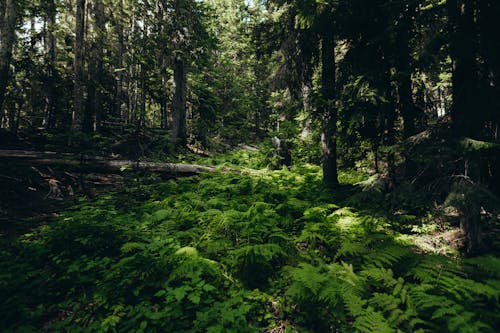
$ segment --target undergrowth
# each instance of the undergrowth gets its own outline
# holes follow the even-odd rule
[[[0,314],[3,332],[63,331],[68,332],[437,332],[496,332],[500,326],[500,259],[488,255],[472,258],[452,257],[423,252],[395,231],[402,218],[382,213],[374,214],[352,208],[369,199],[357,194],[347,186],[334,196],[322,187],[318,167],[296,167],[292,171],[284,170],[253,175],[237,174],[205,174],[194,177],[132,185],[120,192],[101,195],[93,200],[85,199],[53,220],[14,241],[0,243]],[[361,175],[347,174],[340,177],[346,182],[360,182]]]

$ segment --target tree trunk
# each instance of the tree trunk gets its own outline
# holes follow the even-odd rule
[[[47,28],[45,38],[45,46],[47,57],[47,69],[45,87],[45,113],[44,126],[49,129],[55,129],[57,117],[56,116],[57,101],[56,84],[57,77],[56,60],[56,39],[54,33],[56,26],[56,17],[57,11],[54,0],[49,0],[47,6]]]
[[[89,109],[87,113],[87,133],[92,131],[96,132],[100,130],[102,118],[102,104],[103,94],[104,78],[105,74],[103,69],[104,47],[105,40],[104,38],[106,19],[102,0],[95,0],[93,13],[94,15],[95,28],[94,26],[95,35],[91,51],[90,70],[90,76],[89,81],[92,83],[89,85],[88,100],[89,98],[88,105]]]
[[[138,123],[138,128],[145,128],[146,123],[146,68],[146,64],[141,62],[140,67],[140,111]]]
[[[186,174],[196,174],[206,172],[239,173],[239,169],[225,168],[219,168],[214,166],[210,166],[189,164],[165,163],[131,160],[116,160],[95,156],[77,156],[69,154],[42,151],[0,150],[0,161],[11,161],[21,163],[27,163],[30,165],[60,165],[73,166],[85,170],[95,170],[121,173],[125,170],[146,170],[154,172],[160,172]]]
[[[168,82],[167,74],[167,70],[166,61],[164,56],[162,56],[162,61],[161,59],[162,64],[161,73],[161,90],[160,95],[161,93],[160,100],[160,128],[163,129],[167,129],[167,113],[168,101],[167,80]]]
[[[172,104],[170,127],[171,134],[173,139],[177,145],[181,146],[187,144],[187,127],[186,123],[187,111],[186,99],[187,95],[187,76],[185,58],[185,50],[187,46],[188,40],[186,21],[185,15],[187,15],[181,11],[181,0],[175,0],[174,5],[174,18],[176,25],[173,38],[174,46],[177,50],[174,55],[173,66],[175,89]]]
[[[118,0],[118,16],[116,26],[118,40],[116,60],[117,72],[116,80],[115,103],[116,115],[120,117],[122,124],[125,125],[128,117],[123,107],[123,102],[124,98],[123,93],[124,76],[125,70],[123,67],[123,58],[125,50],[124,41],[124,36],[123,19],[124,15],[123,8],[123,0]]]
[[[500,104],[500,44],[498,41],[498,32],[500,29],[500,2],[497,0],[478,0],[479,12],[478,18],[480,31],[482,56],[484,57],[484,73],[488,73],[482,79],[482,86],[486,92],[483,104],[485,109],[487,120],[491,122],[490,129],[490,134],[487,140],[499,140],[494,136],[500,123],[500,112],[497,111]]]
[[[85,10],[86,0],[77,0],[76,5],[76,22],[74,50],[74,71],[75,75],[74,88],[74,101],[71,128],[73,132],[80,132],[82,129],[83,114],[84,108],[83,102],[84,96],[84,46]]]
[[[332,32],[327,28],[322,37],[322,65],[321,86],[322,100],[320,110],[322,119],[321,136],[323,179],[326,185],[331,188],[337,187],[339,183],[338,180],[336,142],[336,124],[338,115],[335,104],[336,93],[335,68],[335,40]]]
[[[418,116],[416,107],[413,98],[412,90],[411,71],[410,37],[413,33],[413,16],[415,9],[415,4],[406,7],[403,13],[401,14],[396,35],[396,45],[397,49],[396,62],[396,72],[398,88],[398,109],[403,119],[404,126],[403,133],[405,139],[417,133],[417,120]]]
[[[484,75],[482,85],[483,89],[486,93],[483,103],[488,123],[489,131],[488,135],[484,140],[500,142],[499,132],[500,126],[500,114],[499,110],[500,100],[500,44],[498,41],[498,32],[500,29],[500,1],[496,0],[478,0],[479,10],[479,24],[481,39],[481,50],[484,57],[484,72],[490,75]],[[488,177],[486,182],[493,191],[500,196],[500,156],[490,156],[487,161]]]
[[[388,56],[381,53],[380,55],[379,62],[384,68],[381,86],[384,93],[384,96],[387,102],[383,104],[384,130],[384,142],[386,147],[392,147],[396,142],[396,134],[395,123],[397,118],[396,109],[396,105],[395,92],[392,87],[391,76],[391,70],[390,65],[387,60]],[[387,171],[390,182],[390,186],[395,186],[396,182],[396,167],[395,154],[390,148],[387,152]]]
[[[173,137],[177,144],[182,145],[186,144],[187,140],[186,115],[186,102],[187,86],[186,82],[187,78],[184,60],[179,58],[174,60],[174,74],[175,90],[173,98],[170,129]]]
[[[0,1],[0,36],[2,33],[4,28],[5,16],[6,1],[5,0],[1,0],[3,1]],[[3,39],[0,39],[0,48],[2,47]]]
[[[3,107],[5,100],[6,91],[10,76],[10,66],[12,55],[12,51],[15,39],[15,29],[17,17],[17,9],[15,4],[15,0],[5,0],[4,9],[4,14],[0,34],[1,45],[0,43],[0,114],[3,113]]]
[[[447,0],[451,32],[451,46],[450,46],[453,70],[452,88],[453,100],[451,112],[453,130],[456,137],[469,137],[474,136],[476,139],[480,131],[480,113],[476,112],[475,107],[475,99],[477,96],[477,67],[476,54],[477,46],[475,42],[476,36],[473,1],[461,0]]]

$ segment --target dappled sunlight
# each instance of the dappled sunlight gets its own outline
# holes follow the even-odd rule
[[[493,286],[499,284],[489,258],[459,264],[451,257],[426,255],[418,238],[393,231],[390,218],[333,202],[330,192],[322,189],[317,168],[275,171],[260,175],[208,174],[141,186],[141,196],[148,199],[140,203],[133,200],[139,190],[134,188],[100,196],[94,200],[85,200],[50,223],[27,234],[0,254],[3,271],[0,281],[7,291],[2,310],[9,326],[17,330],[44,325],[53,328],[82,326],[89,330],[113,329],[122,330],[143,325],[155,330],[186,331],[192,323],[204,329],[272,329],[281,325],[280,312],[293,318],[289,325],[297,328],[310,326],[320,318],[328,323],[342,321],[347,329],[375,332],[397,328],[405,330],[430,329],[439,322],[447,322],[466,316],[463,324],[472,329],[495,324],[494,301],[500,294]],[[474,306],[485,302],[493,307],[485,316],[475,315]],[[485,267],[482,274],[469,281],[462,276],[478,267]],[[223,322],[215,318],[222,314],[227,317]],[[75,311],[75,304],[83,304],[83,309]],[[19,273],[27,278],[16,279]],[[35,306],[41,311],[30,311]],[[307,187],[316,182],[315,188]]]

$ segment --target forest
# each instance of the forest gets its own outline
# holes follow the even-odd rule
[[[264,332],[268,333],[363,332],[425,332],[496,333],[500,325],[500,0],[0,0],[0,332]]]

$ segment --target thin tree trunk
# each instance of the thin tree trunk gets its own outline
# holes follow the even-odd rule
[[[0,3],[0,36],[3,32],[5,20],[5,14],[6,4],[6,0],[1,0]],[[0,48],[2,47],[3,39],[0,39]]]
[[[160,98],[160,125],[161,129],[167,129],[167,111],[168,105],[167,86],[166,88],[167,81],[167,77],[166,68],[163,68],[162,71],[161,78],[162,76],[161,92],[162,96]]]
[[[93,53],[94,59],[93,58],[92,77],[91,79],[94,85],[94,90],[91,102],[93,131],[97,132],[100,131],[101,126],[103,105],[102,104],[103,96],[104,78],[105,74],[103,69],[104,49],[103,50],[105,41],[104,37],[105,31],[106,18],[103,5],[102,0],[95,0],[94,7],[95,37]]]
[[[161,69],[160,67],[161,75],[160,98],[159,97],[160,107],[160,129],[167,129],[168,118],[167,117],[168,99],[167,80],[168,82],[167,64],[167,60],[165,52],[161,49],[160,54]],[[161,23],[161,35],[165,34],[165,28],[166,24],[165,19],[165,12],[162,5],[158,5],[158,16]]]
[[[382,73],[382,80],[380,83],[384,96],[387,102],[382,105],[383,109],[382,113],[384,118],[384,127],[385,133],[384,138],[384,142],[387,147],[392,147],[396,141],[396,132],[395,123],[397,118],[396,109],[396,104],[395,91],[392,86],[391,65],[388,60],[388,55],[383,51],[389,49],[389,45],[382,44],[381,47],[378,61],[384,69]],[[389,149],[386,156],[387,158],[387,171],[391,186],[396,185],[396,166],[395,155],[393,151]]]
[[[54,35],[54,32],[56,28],[56,17],[57,11],[54,0],[49,0],[47,6],[47,26],[45,38],[45,47],[47,55],[47,72],[45,88],[45,115],[44,124],[47,129],[54,129],[56,126],[56,111],[57,103],[56,82],[57,78],[56,65],[56,39]]]
[[[37,81],[32,75],[32,71],[28,76],[30,77],[29,82],[29,97],[26,101],[28,105],[29,114],[34,115],[36,114],[37,105],[39,104],[37,100]],[[31,59],[35,59],[36,51],[37,34],[36,30],[35,13],[31,11],[30,24],[30,40],[29,55]]]
[[[146,66],[143,62],[140,65],[140,111],[138,124],[138,128],[145,128],[146,114]]]
[[[1,42],[0,49],[0,112],[2,114],[6,91],[10,76],[10,66],[12,55],[12,51],[15,39],[15,28],[17,17],[17,9],[15,4],[15,0],[4,0],[5,2],[4,16],[2,24],[0,38]]]
[[[115,97],[115,101],[116,115],[120,116],[121,121],[123,125],[127,125],[127,115],[123,106],[123,102],[124,98],[123,94],[124,76],[125,70],[123,67],[123,58],[125,50],[124,39],[124,34],[123,19],[124,15],[123,8],[123,0],[118,0],[118,7],[117,30],[118,43],[117,48],[117,59],[116,57],[117,65],[116,90]]]
[[[72,123],[71,127],[73,132],[79,132],[82,130],[82,126],[84,107],[83,103],[84,95],[84,49],[83,51],[85,20],[85,10],[86,0],[77,0],[76,5],[76,22],[74,50],[74,70],[75,74],[74,89],[74,101],[72,117]]]
[[[320,109],[322,117],[321,139],[322,155],[323,179],[325,183],[328,187],[333,188],[337,187],[339,183],[338,180],[336,142],[336,124],[338,115],[335,104],[336,93],[335,68],[335,40],[332,32],[328,30],[322,34],[322,74],[321,79],[322,87],[322,101]]]

